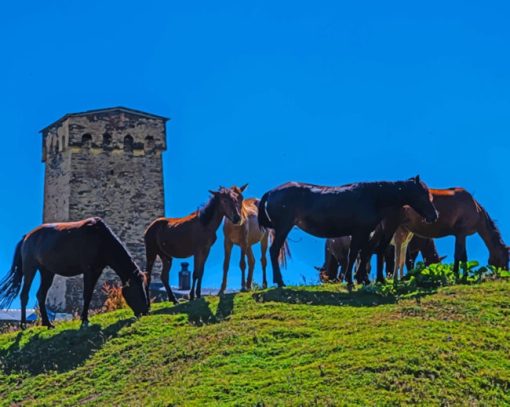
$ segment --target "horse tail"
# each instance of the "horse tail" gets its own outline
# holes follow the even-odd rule
[[[290,249],[288,244],[288,240],[286,239],[283,244],[280,250],[278,258],[278,263],[279,261],[280,266],[287,267],[287,261],[292,257]],[[271,244],[274,239],[275,232],[274,229],[268,229],[269,239],[269,243]]]
[[[266,192],[261,199],[258,205],[258,221],[260,226],[268,228],[272,228],[274,227],[268,214],[267,209],[267,201],[269,194],[270,193]]]
[[[22,262],[21,250],[25,235],[18,243],[15,249],[14,256],[10,271],[8,273],[0,283],[0,308],[8,308],[11,304],[15,297],[19,294],[21,287],[23,277]]]
[[[160,229],[161,219],[155,219],[147,228],[144,233],[144,239],[146,254],[146,264],[145,270],[149,275],[149,279],[151,274],[154,263],[158,254],[157,245],[157,235]]]

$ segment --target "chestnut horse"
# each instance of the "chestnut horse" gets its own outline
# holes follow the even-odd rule
[[[56,274],[67,277],[83,274],[84,278],[83,307],[81,318],[83,327],[88,324],[88,311],[94,288],[99,277],[106,266],[111,267],[121,279],[123,285],[122,292],[127,303],[137,316],[148,313],[148,300],[146,296],[145,277],[133,260],[128,251],[102,219],[96,217],[75,222],[44,224],[25,235],[16,247],[13,263],[10,272],[0,285],[0,308],[8,307],[21,289],[21,327],[26,325],[26,306],[31,285],[37,269],[40,273],[41,281],[37,296],[43,325],[49,328],[53,327],[48,318],[45,304],[47,293]]]
[[[267,288],[266,268],[267,264],[266,253],[267,253],[268,241],[272,235],[271,230],[260,227],[257,220],[259,199],[255,198],[243,199],[241,214],[242,220],[240,224],[234,224],[229,219],[225,219],[223,228],[224,236],[224,250],[225,254],[223,266],[223,280],[219,294],[221,294],[226,290],[227,284],[227,278],[232,248],[236,245],[240,246],[241,250],[240,268],[241,270],[241,291],[251,290],[255,264],[255,260],[252,248],[252,245],[260,242],[261,250],[261,262],[263,278],[262,287]],[[280,252],[279,260],[281,265],[286,265],[286,260],[291,254],[286,240]],[[247,281],[245,275],[246,265],[245,256],[248,260],[248,272]]]
[[[508,269],[509,263],[509,252],[496,225],[487,212],[473,197],[469,192],[461,188],[451,188],[447,189],[430,189],[433,198],[433,202],[439,212],[439,216],[437,222],[433,224],[425,224],[411,207],[403,207],[402,212],[401,227],[405,233],[427,238],[437,238],[451,235],[455,237],[454,266],[454,272],[458,275],[459,267],[459,262],[467,262],[466,237],[475,233],[479,234],[489,251],[489,258],[488,263],[493,266]],[[401,239],[404,243],[406,239]]]
[[[246,189],[247,184],[239,188],[235,186],[228,188],[220,187],[219,191],[209,191],[212,195],[209,201],[200,209],[185,217],[177,218],[159,218],[152,222],[145,232],[146,262],[148,282],[150,283],[153,266],[157,256],[161,259],[163,266],[161,274],[161,279],[171,302],[178,303],[169,285],[169,274],[173,258],[183,258],[194,256],[194,263],[193,280],[189,299],[200,298],[201,294],[201,287],[205,264],[211,247],[216,242],[216,232],[225,216],[235,224],[241,222],[241,209],[243,198],[242,192]]]
[[[275,229],[275,238],[270,249],[270,254],[273,271],[273,281],[280,287],[284,285],[278,262],[278,254],[288,234],[294,225],[306,232],[318,237],[331,238],[352,235],[346,278],[348,289],[352,288],[352,269],[358,254],[362,251],[360,269],[365,270],[370,234],[381,221],[387,211],[406,205],[411,205],[429,222],[434,222],[437,218],[437,213],[430,196],[428,188],[417,176],[406,181],[390,182],[369,182],[352,184],[336,187],[321,186],[303,183],[289,182],[265,193],[260,202],[258,219],[261,226]]]

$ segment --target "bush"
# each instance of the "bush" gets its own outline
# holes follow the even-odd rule
[[[422,292],[426,292],[435,291],[438,287],[448,286],[456,284],[477,284],[487,280],[492,280],[506,278],[510,278],[510,272],[506,270],[490,266],[478,267],[479,263],[475,260],[460,264],[460,273],[456,274],[453,270],[453,264],[433,264],[427,267],[421,262],[401,280],[397,281],[388,280],[385,284],[377,284],[362,288],[366,291],[375,292],[385,296],[390,295],[398,296],[413,295]]]
[[[107,312],[119,309],[126,308],[127,304],[123,296],[122,291],[122,287],[117,284],[105,282],[102,287],[102,291],[107,297],[102,309],[103,312]]]

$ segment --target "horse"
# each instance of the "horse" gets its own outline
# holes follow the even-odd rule
[[[431,189],[430,191],[433,201],[439,212],[439,216],[435,224],[425,224],[411,207],[403,207],[402,212],[401,227],[406,234],[413,234],[425,238],[436,238],[448,236],[455,236],[454,262],[454,272],[458,275],[460,262],[467,262],[466,237],[475,233],[479,234],[489,251],[488,263],[493,266],[508,269],[509,263],[509,249],[503,241],[500,231],[488,213],[483,207],[467,190],[457,187],[445,189]],[[404,238],[401,243],[406,243]]]
[[[194,268],[192,285],[189,296],[191,300],[201,297],[201,287],[205,264],[211,247],[216,242],[216,232],[225,216],[235,224],[241,222],[241,209],[243,198],[242,192],[246,189],[247,184],[239,188],[235,186],[228,188],[222,187],[217,191],[209,191],[212,196],[203,207],[187,216],[179,218],[159,218],[153,221],[146,230],[144,236],[146,252],[146,270],[149,284],[154,263],[157,257],[161,259],[163,266],[161,274],[161,279],[165,288],[170,301],[177,305],[177,300],[171,289],[169,282],[169,274],[173,258],[183,258],[194,256]]]
[[[148,313],[149,306],[145,286],[146,282],[144,273],[142,273],[125,247],[109,227],[101,218],[94,217],[74,222],[44,224],[32,230],[21,239],[16,247],[13,262],[9,273],[0,284],[0,308],[8,307],[21,290],[21,328],[26,327],[26,309],[30,288],[37,269],[40,273],[41,281],[37,296],[41,314],[42,325],[49,328],[53,327],[48,318],[45,302],[50,287],[56,274],[67,277],[83,274],[84,280],[83,298],[84,302],[81,316],[82,326],[88,326],[88,311],[94,288],[105,266],[111,267],[122,281],[122,293],[127,303],[137,317]]]
[[[267,288],[266,268],[267,264],[266,256],[268,245],[268,241],[272,235],[271,230],[260,227],[257,220],[259,199],[255,198],[249,198],[242,201],[241,216],[242,220],[240,224],[234,224],[229,219],[225,219],[223,227],[224,239],[224,249],[223,278],[221,287],[219,294],[223,294],[227,286],[227,278],[232,248],[236,245],[240,246],[241,250],[240,268],[241,270],[241,291],[250,290],[252,285],[255,262],[252,246],[260,241],[261,251],[261,262],[263,278],[262,287]],[[279,260],[281,265],[286,265],[286,260],[290,255],[290,251],[286,240],[280,252]],[[245,256],[248,260],[248,272],[247,281],[245,275],[246,265]]]
[[[327,239],[325,245],[325,259],[322,267],[315,266],[314,268],[319,271],[320,280],[324,282],[327,281],[329,282],[342,281],[345,275],[345,272],[348,265],[348,259],[351,241],[351,236],[344,236],[340,237]],[[365,264],[367,268],[366,272],[369,273],[371,268],[369,261]],[[340,266],[340,273],[338,270]]]
[[[346,278],[348,289],[352,289],[352,268],[356,258],[360,252],[367,252],[370,235],[385,215],[386,211],[406,205],[411,205],[428,222],[434,222],[438,217],[426,184],[417,176],[406,181],[388,182],[365,182],[333,187],[294,182],[285,183],[265,193],[260,201],[258,218],[260,226],[275,229],[275,238],[270,249],[270,254],[273,271],[273,281],[281,288],[284,284],[278,262],[278,253],[292,227],[297,226],[306,232],[317,237],[330,238],[352,235]],[[361,256],[360,270],[365,269],[367,254]]]

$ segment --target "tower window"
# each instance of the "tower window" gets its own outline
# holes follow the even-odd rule
[[[103,136],[103,146],[111,146],[112,140],[112,136],[108,133],[104,133]]]
[[[154,141],[154,137],[152,136],[147,136],[145,139],[145,148],[148,149],[153,149],[155,144]]]
[[[87,133],[82,136],[82,146],[88,148],[90,148],[92,140],[92,138],[91,134]]]
[[[133,137],[129,135],[126,135],[124,138],[124,151],[127,152],[132,152],[133,150]]]

